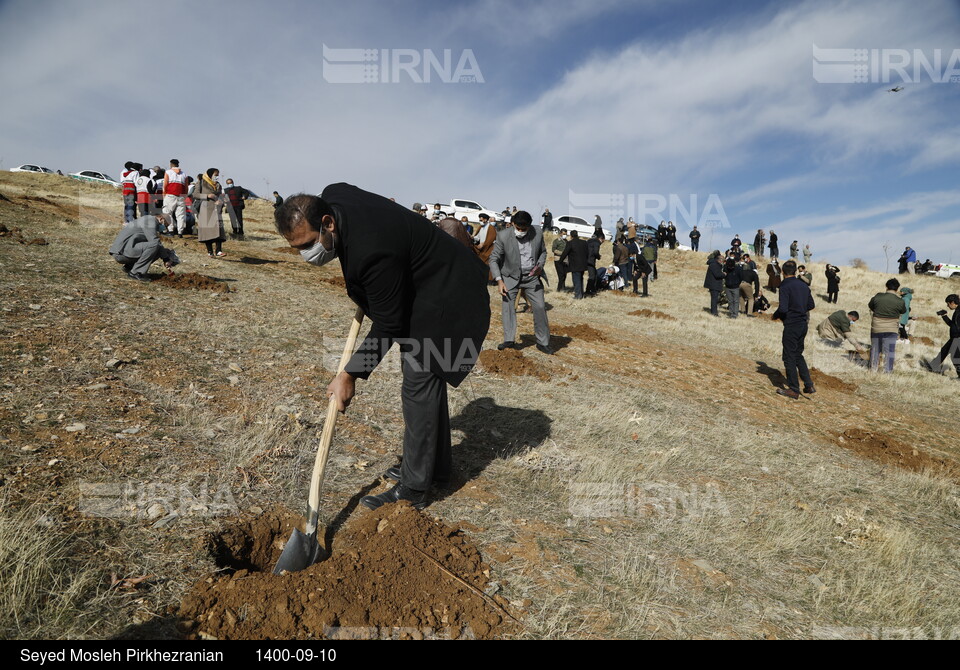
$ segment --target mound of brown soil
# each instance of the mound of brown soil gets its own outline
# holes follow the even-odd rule
[[[940,318],[935,316],[921,316],[916,319],[921,322],[938,323],[943,322]]]
[[[629,290],[620,291],[616,290],[605,291],[608,294],[616,296],[623,298],[639,298],[641,294],[636,294]]]
[[[606,338],[601,331],[591,326],[584,324],[569,325],[571,326],[559,325],[551,325],[552,334],[568,337],[574,340],[598,342],[606,341]]]
[[[933,470],[940,470],[957,480],[960,473],[957,463],[947,459],[933,456],[918,449],[909,447],[891,437],[858,428],[851,428],[838,435],[837,442],[840,446],[884,464],[892,464],[912,471]]]
[[[226,283],[217,281],[209,277],[193,273],[184,273],[182,274],[165,274],[154,280],[155,283],[174,288],[181,289],[209,290],[220,293],[226,293],[232,291]]]
[[[935,346],[935,342],[931,339],[927,337],[921,336],[913,336],[909,339],[914,343],[927,346]]]
[[[292,529],[290,515],[266,514],[242,526],[229,529],[210,541],[218,562],[233,574],[210,577],[196,584],[183,601],[178,614],[182,620],[179,627],[195,638],[244,639],[371,638],[383,637],[490,638],[509,632],[514,623],[503,599],[483,595],[491,573],[478,550],[461,531],[419,513],[405,503],[384,506],[374,511],[362,510],[335,538],[333,555],[303,571],[275,577],[271,572]]]
[[[668,314],[658,311],[644,308],[630,312],[629,315],[646,317],[651,318],[656,318],[665,320],[676,321],[676,318]]]
[[[816,368],[811,368],[810,371],[812,380],[817,388],[837,391],[849,393],[853,393],[859,387],[855,384],[847,382],[823,372]]]
[[[532,360],[525,357],[520,351],[513,349],[507,349],[500,351],[494,349],[481,351],[479,358],[479,363],[484,370],[502,377],[532,376],[544,381],[550,379],[550,375],[539,365]]]

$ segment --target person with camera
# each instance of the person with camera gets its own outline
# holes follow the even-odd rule
[[[947,360],[950,359],[958,375],[957,379],[960,380],[960,308],[960,297],[956,294],[950,294],[945,299],[948,309],[954,310],[952,318],[948,316],[947,310],[939,310],[937,313],[949,327],[949,338],[942,348],[937,357],[931,361],[920,361],[925,368],[938,374],[943,372]]]
[[[838,267],[827,263],[825,270],[825,274],[827,282],[827,303],[837,304],[839,290],[840,278],[840,271]]]

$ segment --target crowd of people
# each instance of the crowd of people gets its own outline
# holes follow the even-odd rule
[[[227,178],[225,188],[219,184],[219,170],[211,167],[194,178],[184,173],[174,158],[166,170],[128,161],[122,174],[125,222],[137,224],[122,231],[109,251],[132,278],[148,282],[145,269],[158,258],[169,268],[180,260],[158,242],[161,235],[184,237],[196,226],[197,239],[205,245],[209,257],[224,257],[224,209],[229,215],[233,239],[244,239],[243,208],[250,193]],[[553,214],[545,207],[537,228],[529,212],[506,206],[497,221],[482,212],[477,223],[445,216],[438,203],[432,212],[418,202],[411,208],[469,248],[488,269],[487,281],[501,293],[504,337],[499,349],[516,348],[516,311],[533,311],[535,344],[541,352],[553,354],[543,292],[548,249],[542,233],[552,229]],[[737,233],[724,253],[716,249],[707,256],[704,286],[710,293],[709,313],[718,318],[723,305],[729,318],[754,318],[770,309],[771,303],[763,289],[779,296],[780,305],[773,316],[785,323],[784,360],[803,382],[802,338],[798,340],[799,305],[812,302],[813,273],[807,269],[813,255],[809,244],[790,243],[790,259],[780,265],[777,233],[759,229],[752,243],[757,258],[767,249],[766,286],[762,286],[758,264]],[[548,250],[557,278],[556,291],[571,292],[575,301],[594,296],[605,290],[628,291],[649,298],[649,283],[658,279],[658,249],[677,247],[677,231],[672,221],[662,221],[654,234],[644,234],[633,218],[617,221],[609,265],[601,262],[601,250],[607,242],[600,215],[595,217],[593,234],[585,240],[577,230],[560,229]],[[853,336],[853,327],[860,319],[859,311],[838,309],[816,326],[817,335],[828,344],[851,344],[858,355],[869,353],[869,366],[874,370],[893,371],[897,342],[909,343],[915,320],[909,313],[913,290],[892,278],[867,306],[872,318],[869,347]],[[944,318],[951,326],[951,336],[939,357],[923,364],[934,371],[952,360],[960,376],[960,343],[945,312]],[[840,292],[840,267],[825,262],[826,303],[838,304]],[[924,271],[909,245],[900,258],[900,272]],[[692,249],[698,250],[701,234],[695,225],[689,234]],[[279,211],[285,200],[274,190],[274,208]],[[791,391],[801,392],[788,373]]]
[[[425,210],[417,204],[413,212],[383,197],[346,184],[326,186],[321,196],[298,194],[284,201],[275,191],[275,228],[306,261],[320,267],[339,257],[347,293],[372,323],[368,335],[326,390],[337,410],[345,411],[354,397],[356,381],[366,379],[397,340],[420,346],[401,346],[403,383],[400,397],[405,425],[402,463],[385,472],[397,485],[382,494],[364,496],[360,503],[371,508],[403,500],[422,510],[431,487],[449,481],[452,460],[447,385],[459,386],[475,363],[490,325],[488,284],[495,285],[500,296],[504,338],[498,350],[517,348],[516,302],[523,293],[533,312],[535,347],[546,355],[553,355],[544,292],[547,247],[543,234],[527,211],[514,208],[499,223],[482,213],[477,224],[435,215],[435,225],[424,225]],[[108,251],[133,279],[145,280],[147,268],[159,257],[169,269],[180,262],[175,253],[162,247],[160,236],[186,233],[188,206],[197,206],[198,239],[206,243],[209,255],[218,255],[223,237],[223,208],[242,209],[219,187],[219,171],[213,167],[190,181],[174,159],[162,179],[162,208],[156,211],[156,187],[142,204],[135,186],[141,179],[157,182],[161,173],[128,162],[124,192],[124,226]],[[605,237],[598,215],[590,240],[580,239],[579,230],[562,230],[550,246],[560,291],[570,275],[577,301],[602,289],[625,290],[629,279],[636,293],[641,280],[645,296],[649,281],[657,278],[658,249],[672,241],[668,225],[662,241],[659,234],[646,239],[633,227],[617,228],[610,267],[597,267]],[[817,391],[803,355],[810,311],[816,307],[811,292],[812,274],[792,258],[780,265],[775,257],[770,259],[778,284],[779,304],[772,317],[783,322],[782,347],[787,386],[777,392],[792,399]],[[738,318],[742,298],[746,317],[766,308],[756,264],[736,235],[725,255],[717,249],[709,255],[704,285],[711,293],[711,313],[718,316],[722,295],[731,318]],[[872,317],[871,365],[877,370],[882,356],[886,372],[892,371],[897,335],[908,336],[910,291],[893,278],[868,304]],[[923,364],[936,372],[950,359],[960,376],[960,297],[952,293],[945,299],[954,316],[938,312],[950,329],[950,337],[937,358]],[[858,312],[838,310],[816,328],[821,338],[851,341],[850,326],[860,318]],[[839,289],[839,268],[827,264],[825,272],[835,302]],[[242,215],[231,219],[235,236],[243,238]],[[436,359],[429,351],[447,352]]]
[[[159,215],[162,219],[160,235],[182,237],[195,234],[198,241],[205,245],[209,257],[224,257],[223,244],[227,239],[223,215],[226,210],[231,226],[230,239],[243,240],[245,235],[243,217],[245,203],[251,193],[228,178],[224,186],[220,184],[220,170],[214,166],[194,176],[185,173],[178,159],[170,159],[168,169],[163,169],[158,165],[147,169],[140,163],[128,161],[121,172],[121,185],[124,204],[124,224],[140,218]],[[278,193],[274,192],[277,207],[283,202]]]

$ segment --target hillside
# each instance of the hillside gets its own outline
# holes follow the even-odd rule
[[[397,358],[385,360],[338,423],[321,503],[331,557],[300,578],[267,576],[303,507],[326,404],[324,393],[353,313],[337,264],[318,269],[301,261],[272,229],[272,205],[256,202],[246,210],[246,241],[224,243],[225,259],[210,259],[194,239],[170,241],[184,262],[173,277],[147,284],[131,281],[106,251],[122,221],[119,191],[51,176],[0,172],[0,285],[4,295],[0,325],[0,588],[2,637],[317,637],[337,629],[376,628],[375,636],[411,635],[412,629],[469,631],[475,637],[696,638],[956,637],[960,628],[960,494],[960,382],[921,371],[916,360],[936,354],[947,333],[935,313],[959,282],[910,275],[904,283],[915,290],[916,342],[899,352],[895,375],[874,375],[810,334],[806,352],[820,392],[796,402],[779,396],[781,326],[767,317],[731,320],[708,315],[703,253],[661,251],[659,276],[647,300],[609,293],[581,301],[547,288],[554,358],[535,351],[531,315],[517,317],[526,348],[501,355],[500,301],[491,288],[492,322],[480,368],[450,394],[456,479],[422,514],[371,512],[357,505],[360,496],[386,487],[379,475],[396,461],[402,435]],[[839,308],[862,312],[856,333],[869,337],[867,302],[889,276],[843,267]],[[813,326],[835,310],[824,302],[823,266],[815,261]],[[413,548],[400,560],[397,537],[412,537]],[[344,574],[378,574],[376,582],[344,580]]]

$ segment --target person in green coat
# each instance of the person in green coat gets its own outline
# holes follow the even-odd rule
[[[910,339],[909,335],[912,330],[912,325],[911,321],[916,319],[910,316],[910,307],[913,295],[913,290],[908,287],[903,287],[899,290],[899,294],[905,303],[906,311],[899,319],[899,339],[909,341]]]

